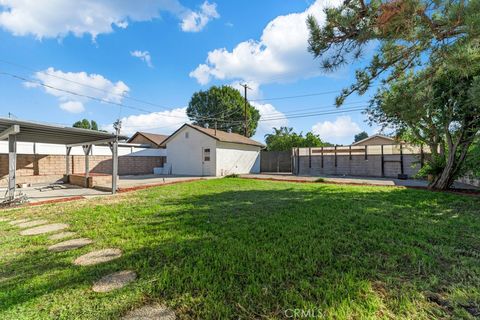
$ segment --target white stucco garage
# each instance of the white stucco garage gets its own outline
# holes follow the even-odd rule
[[[263,144],[238,134],[213,129],[205,128],[189,124],[185,124],[167,138],[162,144],[167,147],[167,165],[171,167],[172,174],[183,175],[216,176],[222,176],[233,174],[260,173],[260,151],[264,146]]]

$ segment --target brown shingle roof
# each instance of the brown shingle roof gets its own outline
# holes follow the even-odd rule
[[[201,132],[219,141],[224,142],[243,144],[256,146],[264,148],[263,144],[254,140],[241,135],[236,133],[231,133],[219,130],[212,129],[190,124],[185,124],[169,137],[169,138],[173,136],[176,132],[180,131],[183,127],[188,126]],[[168,139],[167,139],[161,144],[164,145]]]
[[[151,141],[155,144],[159,146],[161,145],[163,141],[169,137],[168,135],[155,134],[151,133],[143,132],[137,132],[126,142],[131,142],[137,135],[141,135],[145,137],[147,139]]]

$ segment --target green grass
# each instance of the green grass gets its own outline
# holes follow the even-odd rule
[[[285,310],[297,309],[322,315],[327,319],[407,319],[458,318],[473,319],[480,306],[480,198],[400,188],[349,186],[260,181],[233,178],[186,183],[145,190],[113,197],[0,212],[0,216],[12,218],[46,218],[53,222],[67,222],[81,236],[95,240],[94,244],[78,250],[62,253],[50,253],[45,248],[52,243],[46,236],[20,237],[17,228],[0,222],[0,319],[115,319],[131,309],[152,302],[164,303],[174,309],[180,319],[219,319],[286,318]],[[123,269],[135,270],[139,277],[137,281],[120,290],[104,294],[93,293],[90,289],[93,281],[108,273]],[[94,248],[118,247],[125,253],[121,259],[97,266],[77,267],[70,262]]]

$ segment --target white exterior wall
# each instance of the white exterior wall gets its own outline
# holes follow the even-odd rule
[[[167,163],[172,166],[172,174],[184,175],[207,176],[215,175],[216,169],[215,165],[216,161],[216,140],[190,127],[186,126],[167,141]],[[210,148],[210,159],[209,163],[203,161],[202,148]],[[189,138],[185,137],[185,132],[188,132]]]
[[[221,142],[217,142],[217,149],[216,151],[217,157],[216,176],[223,176],[236,173],[235,174],[260,173],[260,147],[242,144]]]
[[[66,146],[53,144],[36,143],[34,148],[34,143],[24,142],[17,142],[17,154],[27,154],[50,155],[66,155]],[[118,149],[119,156],[125,155],[132,156],[166,156],[166,149],[155,149],[143,148],[136,146],[119,146]],[[111,156],[111,152],[109,146],[93,146],[91,155],[104,155]],[[8,141],[0,141],[0,154],[8,154]],[[77,147],[73,147],[70,154],[73,155],[85,155],[81,146]]]

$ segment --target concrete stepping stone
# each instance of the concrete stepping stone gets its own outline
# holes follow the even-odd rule
[[[94,283],[92,289],[95,292],[104,293],[102,292],[107,292],[122,288],[137,278],[135,271],[125,270],[106,275],[99,280]]]
[[[104,249],[88,253],[79,257],[73,262],[75,265],[86,266],[94,265],[110,261],[121,257],[122,253],[120,249],[108,248],[109,249]]]
[[[23,223],[30,221],[30,219],[16,219],[18,220],[13,220],[8,223],[13,226],[18,224]]]
[[[157,304],[155,305],[148,305],[131,311],[125,315],[122,319],[125,320],[176,320],[175,312],[163,305]]]
[[[21,223],[16,224],[16,226],[23,229],[24,228],[29,228],[41,225],[47,224],[49,222],[46,220],[40,219],[42,220],[34,220]]]
[[[50,251],[57,252],[61,252],[80,248],[92,243],[94,242],[90,239],[86,238],[77,238],[79,239],[74,239],[65,241],[49,246],[48,249]]]
[[[35,228],[26,229],[20,232],[21,235],[38,235],[62,230],[68,228],[69,226],[68,224],[58,223],[54,224],[50,224],[34,227]]]
[[[76,236],[76,233],[74,232],[65,231],[67,232],[62,232],[55,234],[52,235],[47,238],[50,240],[60,240],[62,239],[71,237]]]

